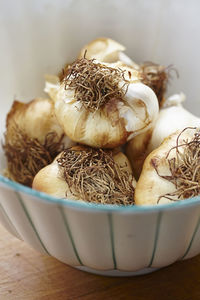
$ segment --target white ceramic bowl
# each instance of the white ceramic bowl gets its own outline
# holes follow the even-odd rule
[[[48,0],[28,1],[22,0],[16,1],[9,0],[1,2],[0,19],[0,38],[1,44],[0,67],[0,98],[1,110],[0,126],[2,138],[5,127],[5,118],[14,98],[27,101],[37,95],[42,95],[44,83],[43,74],[48,73],[56,73],[66,61],[70,61],[76,57],[80,48],[87,42],[98,36],[106,36],[117,40],[127,46],[127,54],[137,61],[151,60],[167,65],[173,63],[180,72],[180,80],[175,79],[170,88],[170,92],[185,92],[188,97],[187,107],[194,112],[198,112],[199,104],[199,81],[200,75],[199,58],[200,36],[198,32],[200,25],[199,13],[200,3],[196,0],[185,1],[179,0],[124,1],[76,0]],[[178,260],[189,258],[200,253],[200,197],[175,203],[150,207],[120,207],[86,204],[73,201],[56,199],[23,186],[0,176],[0,220],[7,230],[36,249],[72,266],[95,273],[110,275],[124,275],[143,274],[168,265]],[[1,169],[6,164],[1,149]]]

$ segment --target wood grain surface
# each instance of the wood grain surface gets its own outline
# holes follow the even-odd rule
[[[135,277],[117,278],[97,276],[74,269],[62,263],[51,257],[40,254],[28,246],[23,242],[16,239],[6,232],[4,228],[0,226],[0,300],[13,300],[17,299],[24,300],[65,300],[78,299],[85,300],[112,299],[161,300],[200,300],[200,255],[194,258],[186,261],[179,262],[169,267],[160,270],[148,275]]]

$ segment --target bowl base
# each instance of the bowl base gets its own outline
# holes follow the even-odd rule
[[[82,271],[87,272],[98,275],[104,276],[119,277],[136,276],[148,274],[155,271],[161,269],[159,268],[144,268],[140,270],[136,271],[128,271],[110,270],[96,270],[88,267],[82,266],[78,266],[74,268]]]

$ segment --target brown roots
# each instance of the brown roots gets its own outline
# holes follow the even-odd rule
[[[127,91],[128,86],[129,82],[124,78],[124,71],[115,68],[109,67],[100,63],[96,63],[94,59],[89,60],[84,57],[80,59],[78,59],[64,70],[65,74],[60,77],[64,83],[66,88],[74,89],[76,98],[83,106],[86,110],[94,111],[105,105],[110,99],[114,98],[119,99],[123,99]],[[119,82],[123,83],[121,87],[119,87]]]
[[[55,132],[51,132],[46,135],[44,143],[42,144],[36,139],[31,138],[22,130],[15,124],[9,128],[9,135],[6,131],[5,136],[5,142],[3,146],[4,150],[7,160],[7,169],[4,174],[11,179],[22,184],[26,185],[31,187],[34,177],[40,169],[51,163],[57,154],[63,150],[63,146],[62,142],[63,136],[59,138]]]
[[[89,202],[106,204],[129,205],[133,205],[134,189],[132,185],[132,176],[115,162],[111,152],[89,148],[85,148],[85,150],[78,150],[70,148],[65,150],[57,161],[61,169],[62,175],[65,179],[72,195],[73,195],[78,199]]]
[[[147,63],[143,63],[140,67],[140,73],[141,81],[152,89],[155,93],[158,99],[159,105],[161,108],[165,100],[164,96],[166,92],[169,79],[170,75],[170,71],[174,70],[178,77],[177,71],[171,66],[166,67],[150,62],[145,62]]]
[[[159,174],[157,168],[156,169],[158,175],[163,178],[169,181],[175,185],[176,190],[175,192],[166,194],[159,197],[158,203],[162,197],[166,198],[172,201],[176,201],[189,198],[194,197],[200,194],[200,131],[193,128],[186,128],[178,135],[175,147],[171,148],[166,157],[168,161],[169,169],[172,176],[164,176]],[[184,131],[190,129],[195,130],[194,135],[191,141],[184,140],[182,144],[179,143],[179,140]],[[174,148],[176,151],[176,156],[170,159],[168,159],[169,154]]]

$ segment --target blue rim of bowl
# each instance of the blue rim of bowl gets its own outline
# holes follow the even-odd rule
[[[183,208],[196,205],[196,204],[200,204],[200,196],[179,201],[167,204],[151,205],[138,206],[136,205],[124,206],[104,204],[87,203],[87,202],[68,199],[63,199],[54,197],[42,192],[40,192],[29,187],[23,185],[19,183],[13,181],[2,175],[0,175],[0,183],[2,183],[13,190],[17,192],[21,192],[29,195],[35,197],[36,200],[46,202],[50,204],[57,204],[61,205],[68,206],[80,209],[84,209],[97,211],[105,211],[109,212],[113,211],[126,212],[149,212],[176,209]]]

